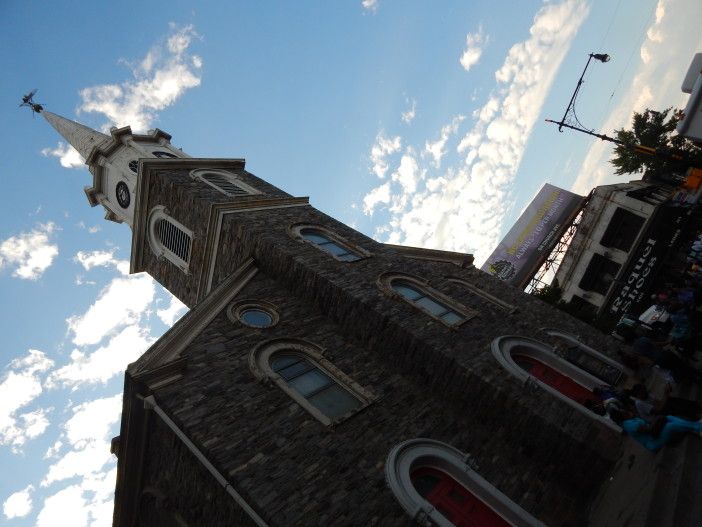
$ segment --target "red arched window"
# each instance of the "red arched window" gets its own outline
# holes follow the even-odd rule
[[[448,520],[457,527],[507,527],[511,525],[487,505],[445,472],[429,467],[422,467],[412,471],[411,476],[412,483],[419,494],[432,505]]]
[[[576,382],[566,375],[532,357],[519,354],[513,354],[512,358],[517,365],[531,375],[545,384],[555,389],[569,398],[581,404],[585,404],[586,400],[598,400],[598,398],[588,389]]]

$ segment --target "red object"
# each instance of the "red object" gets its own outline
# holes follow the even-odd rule
[[[490,507],[446,473],[430,467],[421,467],[411,472],[411,479],[418,493],[438,510],[443,516],[457,527],[510,527],[509,523],[500,516]]]
[[[512,357],[515,363],[534,377],[571,399],[583,405],[588,400],[599,400],[591,391],[578,383],[566,375],[551,367],[529,356],[521,355],[513,355]]]

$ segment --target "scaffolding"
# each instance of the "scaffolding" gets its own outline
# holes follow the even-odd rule
[[[566,227],[557,243],[544,261],[536,271],[525,287],[524,292],[531,294],[551,284],[576,233],[581,221],[586,207],[589,200],[589,195],[583,202],[580,208]]]

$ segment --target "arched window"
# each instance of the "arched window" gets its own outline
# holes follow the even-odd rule
[[[235,174],[224,170],[210,169],[198,169],[191,172],[192,177],[201,181],[225,195],[234,197],[239,196],[244,196],[258,193],[256,190],[242,182]]]
[[[391,294],[397,295],[402,299],[449,326],[455,327],[475,316],[476,313],[430,287],[419,279],[405,275],[388,273],[380,277],[379,282],[380,288]]]
[[[544,328],[540,330],[558,342],[553,350],[555,354],[601,380],[605,384],[615,386],[633,374],[628,368],[585,344],[575,335],[552,328]]]
[[[328,418],[333,420],[349,413],[361,406],[361,402],[334,380],[319,367],[300,354],[285,352],[281,352],[271,357],[270,366],[272,371],[279,375],[288,385]]]
[[[170,152],[164,151],[153,151],[152,154],[158,158],[173,158],[177,160],[178,156]]]
[[[368,252],[356,246],[354,246],[331,231],[320,226],[302,225],[296,225],[291,230],[293,236],[308,243],[329,254],[336,259],[340,261],[349,262],[357,261],[369,256]]]
[[[468,456],[447,444],[429,439],[413,439],[399,444],[391,450],[385,466],[386,480],[403,508],[420,524],[430,524],[445,527],[491,526],[500,527],[530,527],[543,526],[540,522],[522,509],[468,466],[466,462]]]
[[[610,428],[619,429],[612,421],[595,413],[588,408],[590,402],[599,402],[599,398],[593,393],[593,389],[602,384],[601,380],[586,371],[556,355],[551,347],[537,340],[525,337],[513,336],[501,336],[492,342],[492,354],[506,370],[519,379],[525,382],[533,382],[563,401],[591,417],[604,423]]]
[[[149,216],[149,241],[152,250],[157,257],[164,257],[176,265],[183,270],[187,271],[190,261],[192,246],[192,232],[167,214],[167,210],[162,206],[157,206],[151,212]]]
[[[250,356],[250,366],[257,377],[270,379],[311,414],[324,424],[329,425],[345,419],[370,403],[373,396],[345,375],[322,356],[321,349],[314,345],[303,341],[286,339],[270,341],[254,349]]]

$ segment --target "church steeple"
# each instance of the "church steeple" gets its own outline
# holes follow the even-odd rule
[[[106,145],[111,140],[110,136],[97,131],[77,122],[68,119],[48,111],[44,110],[41,113],[50,125],[72,146],[79,152],[83,159],[87,159],[94,147]]]
[[[92,185],[85,187],[84,191],[91,206],[102,205],[106,211],[106,219],[118,222],[125,222],[132,227],[134,220],[134,206],[138,175],[142,160],[150,158],[188,158],[189,156],[181,151],[172,147],[169,134],[157,129],[144,134],[133,134],[129,126],[121,128],[111,128],[109,136],[77,122],[39,108],[38,110],[52,127],[72,146],[76,149],[85,160],[93,177]]]

